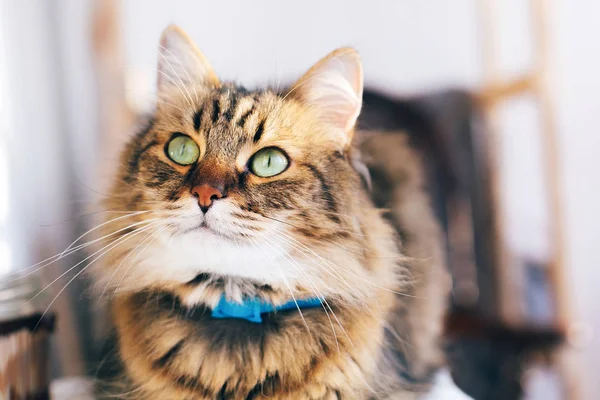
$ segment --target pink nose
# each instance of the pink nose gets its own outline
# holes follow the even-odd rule
[[[196,186],[191,191],[194,196],[198,197],[198,203],[202,211],[206,213],[211,205],[212,205],[214,200],[217,200],[223,197],[222,192],[218,189],[212,186],[205,184]]]

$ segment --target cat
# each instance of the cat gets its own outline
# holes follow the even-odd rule
[[[442,365],[441,336],[448,286],[441,235],[425,191],[419,159],[402,133],[355,131],[362,103],[363,79],[361,62],[355,49],[340,48],[318,62],[288,90],[247,90],[235,84],[221,82],[202,53],[181,29],[171,25],[162,34],[159,52],[156,107],[146,126],[126,144],[105,208],[118,213],[104,222],[105,234],[114,240],[106,262],[94,267],[92,277],[101,298],[107,299],[117,338],[116,358],[123,370],[102,388],[102,396],[141,399],[368,399],[375,398],[412,399],[429,390],[434,372]],[[389,203],[389,210],[374,207],[373,198]],[[372,183],[368,171],[378,173]]]

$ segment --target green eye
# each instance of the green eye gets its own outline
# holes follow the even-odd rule
[[[180,165],[187,165],[192,164],[198,160],[200,152],[198,145],[188,136],[181,135],[175,137],[168,143],[167,152],[169,158]]]
[[[252,157],[250,165],[250,170],[256,175],[260,177],[271,177],[279,174],[286,170],[289,163],[287,156],[280,150],[272,147],[273,148],[266,148],[259,151]]]

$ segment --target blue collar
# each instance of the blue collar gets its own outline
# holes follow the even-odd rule
[[[255,323],[262,323],[261,314],[277,311],[282,311],[300,308],[300,309],[318,307],[322,305],[321,299],[317,298],[312,298],[304,300],[293,300],[279,306],[275,307],[272,304],[266,303],[257,298],[245,299],[242,304],[231,302],[223,294],[218,304],[212,311],[212,317],[219,319],[232,318],[243,319]]]

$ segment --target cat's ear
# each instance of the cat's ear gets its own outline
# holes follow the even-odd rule
[[[163,32],[160,40],[158,66],[157,89],[159,94],[163,93],[167,93],[173,90],[185,91],[187,86],[206,85],[215,86],[219,86],[219,80],[205,57],[190,38],[182,29],[175,25],[171,25]]]
[[[353,48],[342,48],[334,51],[314,65],[306,74],[291,87],[289,94],[315,110],[319,116],[346,133],[347,146],[351,140],[353,129],[361,109],[363,88],[363,82],[362,67],[359,55]]]

